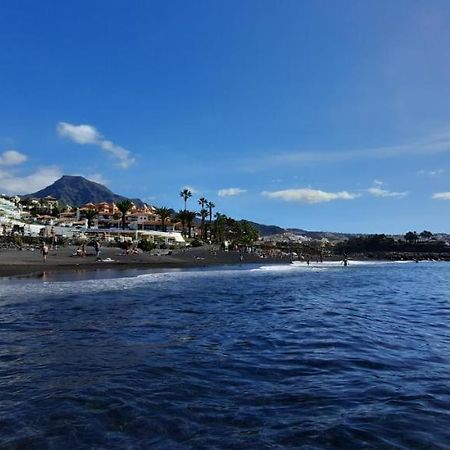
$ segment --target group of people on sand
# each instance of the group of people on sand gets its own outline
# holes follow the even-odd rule
[[[51,230],[50,234],[51,246],[52,250],[57,250],[57,246],[58,242],[56,234],[54,227],[52,227]],[[40,250],[42,255],[43,261],[45,263],[47,262],[47,258],[49,251],[49,246],[44,242],[46,241],[42,242]]]
[[[45,263],[47,262],[47,258],[49,251],[49,247],[45,241],[41,243],[41,246],[40,251],[42,255],[43,261]],[[84,242],[83,244],[81,244],[73,255],[73,256],[84,257],[87,255],[86,252],[86,246]],[[99,240],[95,240],[97,241],[94,241],[94,247],[96,259],[99,260],[100,258],[100,253],[101,245]]]
[[[85,245],[84,243],[80,246],[79,246],[74,256],[76,256],[85,257],[86,255]]]
[[[78,248],[74,255],[72,256],[86,257],[86,244],[82,243]],[[100,253],[101,245],[99,239],[95,240],[93,245],[94,247],[96,259],[100,259]]]

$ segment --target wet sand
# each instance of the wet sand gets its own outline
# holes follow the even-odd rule
[[[102,248],[100,256],[102,261],[97,261],[93,249],[88,247],[86,257],[73,256],[78,247],[64,247],[56,250],[50,250],[47,259],[47,263],[43,262],[42,256],[39,251],[8,249],[0,249],[0,277],[12,277],[52,272],[94,271],[105,269],[155,269],[205,267],[213,265],[222,265],[241,264],[239,252],[226,252],[220,251],[212,252],[210,248],[193,248],[173,251],[169,256],[166,250],[161,250],[159,255],[147,253],[125,255],[122,249],[108,247]],[[283,259],[263,258],[254,254],[245,254],[242,263],[258,263],[262,264],[285,263],[290,263],[288,258]]]

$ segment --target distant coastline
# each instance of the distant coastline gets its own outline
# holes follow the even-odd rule
[[[239,251],[223,252],[212,246],[197,248],[189,248],[170,251],[162,251],[152,253],[144,252],[133,255],[126,255],[121,248],[109,247],[102,248],[100,258],[98,262],[91,248],[85,257],[74,256],[77,248],[76,246],[69,246],[54,250],[50,250],[47,262],[42,262],[42,257],[39,251],[8,249],[0,250],[0,278],[30,276],[45,277],[55,272],[82,273],[100,271],[107,269],[114,269],[115,271],[138,270],[185,269],[205,267],[250,264],[289,264],[292,260],[292,255],[281,255],[262,258],[259,254],[249,253],[242,254],[242,262]],[[408,252],[364,252],[350,255],[349,260],[403,261],[450,261],[450,253],[425,253],[419,254]],[[338,255],[325,256],[324,261],[338,261],[343,258]],[[317,258],[312,256],[311,262],[315,263]]]

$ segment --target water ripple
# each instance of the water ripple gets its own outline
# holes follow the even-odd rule
[[[336,265],[321,267],[268,267],[240,270],[173,271],[99,280],[45,282],[39,281],[2,281],[0,288],[0,448],[49,448],[262,449],[411,449],[449,449],[450,437],[450,265],[437,264],[355,264],[346,268]]]

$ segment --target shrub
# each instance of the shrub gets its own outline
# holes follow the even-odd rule
[[[194,238],[190,243],[191,246],[194,247],[201,247],[203,244],[204,243],[200,240],[196,238]]]
[[[146,251],[150,251],[154,249],[156,247],[154,243],[146,239],[143,239],[139,242],[138,247],[140,249],[146,252]]]

